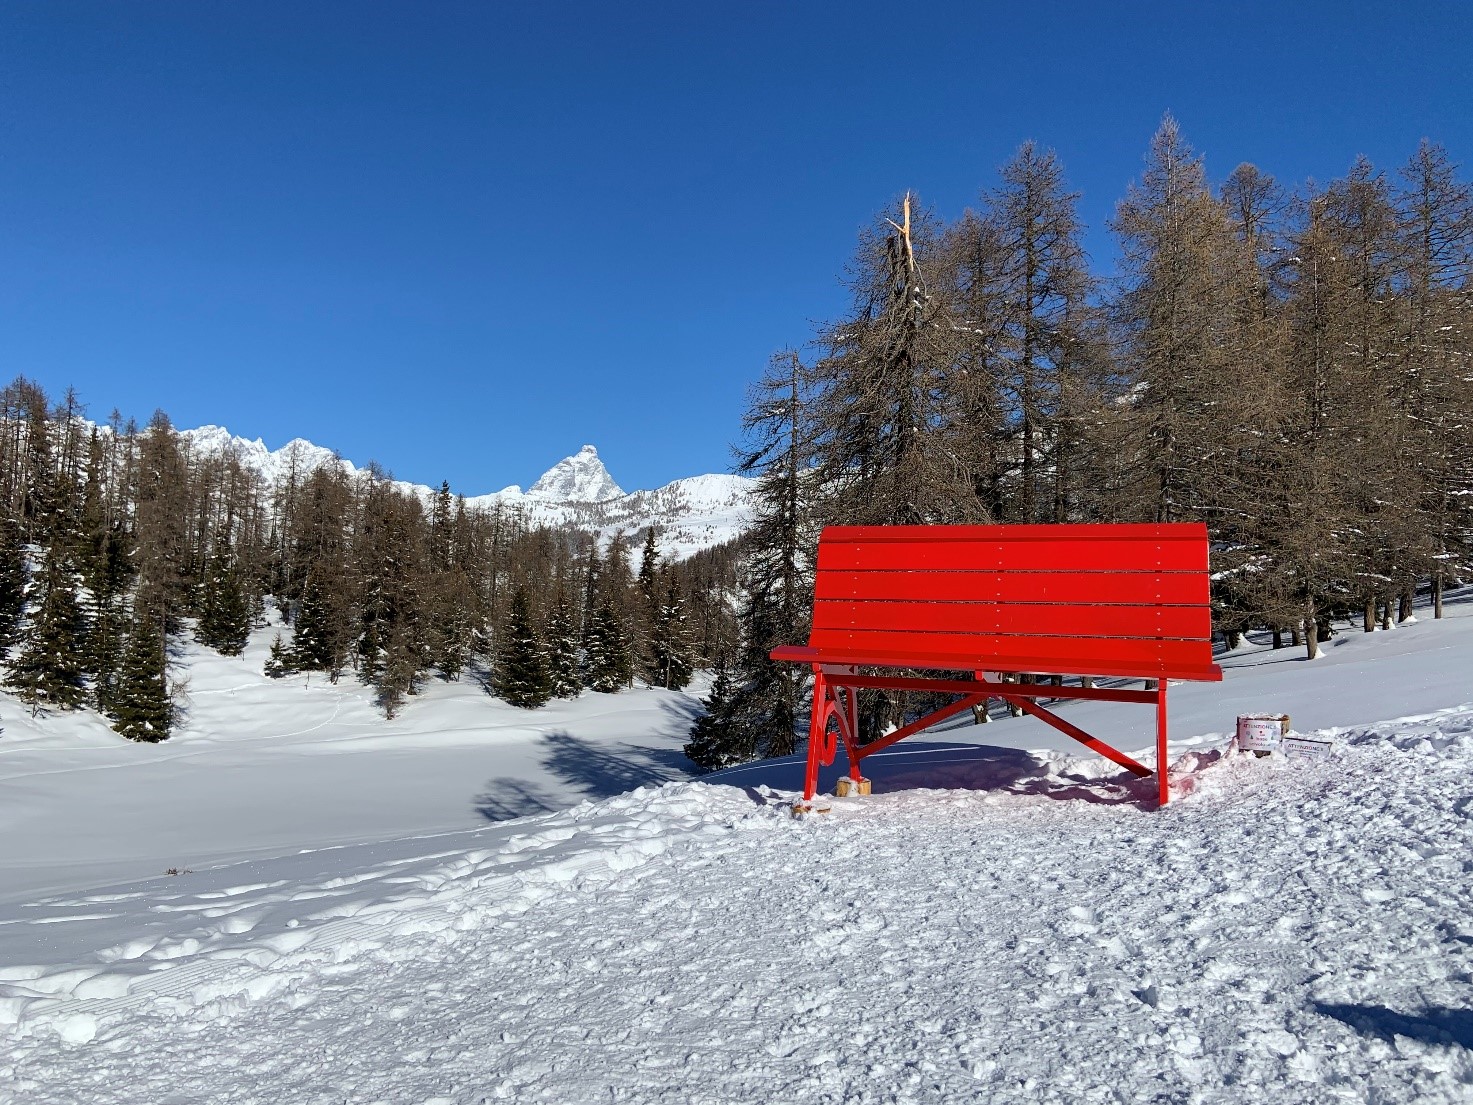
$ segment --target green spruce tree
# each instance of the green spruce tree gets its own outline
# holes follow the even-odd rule
[[[573,622],[573,613],[565,596],[560,592],[549,616],[546,628],[547,666],[550,696],[556,698],[576,698],[582,688],[579,665],[579,645]]]
[[[114,716],[122,673],[128,630],[129,618],[121,603],[99,606],[89,636],[88,663],[93,679],[92,701],[99,711],[109,717]]]
[[[273,638],[268,657],[263,670],[265,675],[270,678],[281,678],[297,671],[292,653],[283,643],[279,632]]]
[[[333,671],[337,663],[337,658],[331,622],[331,611],[316,577],[310,573],[303,585],[301,598],[295,613],[296,630],[291,649],[291,663],[297,671]]]
[[[411,626],[401,623],[390,627],[381,665],[375,683],[378,690],[378,701],[387,719],[392,720],[400,712],[407,697],[417,692],[417,683],[419,671],[419,659]]]
[[[12,664],[7,683],[35,713],[45,708],[72,709],[82,706],[86,697],[83,660],[86,643],[85,622],[78,598],[76,578],[64,549],[54,545],[48,553],[36,588],[38,595],[36,609],[21,652]]]
[[[604,599],[594,611],[585,639],[585,683],[592,690],[608,693],[616,693],[628,685],[632,679],[633,669],[625,631],[610,601]]]
[[[684,746],[685,755],[704,771],[713,771],[747,762],[756,757],[749,732],[742,727],[738,713],[737,695],[728,662],[723,657],[717,664],[712,688],[703,703],[705,711],[691,729],[689,742]]]
[[[167,739],[172,728],[174,713],[167,676],[167,661],[164,637],[159,628],[160,616],[146,612],[136,617],[131,627],[113,704],[113,728],[128,739],[152,744]]]
[[[196,637],[200,642],[226,656],[238,656],[247,645],[252,619],[249,601],[231,552],[228,534],[217,535],[214,550],[208,560],[201,589],[200,614],[196,629]]]
[[[19,528],[11,518],[0,519],[0,659],[6,657],[17,638],[20,624],[25,612],[25,596],[28,574],[24,550],[20,538]]]
[[[689,682],[693,673],[689,637],[684,604],[677,580],[672,573],[666,582],[663,596],[656,609],[649,640],[646,680],[650,685],[673,690],[683,689]]]
[[[498,696],[513,706],[530,709],[543,705],[548,699],[550,692],[549,678],[541,644],[533,627],[525,591],[519,586],[513,594],[508,620],[496,658],[493,686]]]
[[[103,519],[90,527],[82,556],[90,619],[85,665],[92,677],[92,702],[106,716],[112,715],[114,693],[121,668],[128,624],[128,595],[136,574],[129,554],[130,538],[120,524],[108,524]]]

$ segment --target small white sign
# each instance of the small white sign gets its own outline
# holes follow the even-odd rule
[[[1247,715],[1237,717],[1237,743],[1239,748],[1246,751],[1271,752],[1279,747],[1281,738],[1286,733],[1288,718],[1284,715]]]
[[[1333,747],[1333,741],[1318,740],[1295,736],[1289,736],[1282,739],[1281,750],[1288,759],[1318,760],[1330,757]]]

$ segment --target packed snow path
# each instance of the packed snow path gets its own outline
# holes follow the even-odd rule
[[[1193,792],[1161,812],[1080,762],[1020,787],[986,791],[911,791],[835,803],[831,814],[793,821],[778,793],[678,783],[470,833],[294,856],[9,909],[0,928],[0,963],[47,925],[47,965],[4,969],[0,1097],[13,1102],[835,1102],[1082,1101],[1466,1102],[1473,1099],[1473,706],[1341,734],[1336,758],[1314,764],[1194,755]]]

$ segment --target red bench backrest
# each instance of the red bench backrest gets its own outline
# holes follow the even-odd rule
[[[1153,525],[946,526],[827,527],[820,536],[811,647],[872,657],[855,662],[884,663],[880,656],[893,656],[898,666],[1111,675],[1221,678],[1211,659],[1207,529],[1200,523]]]

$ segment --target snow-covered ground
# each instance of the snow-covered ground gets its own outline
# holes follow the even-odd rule
[[[1447,617],[1372,635],[1343,633],[1316,663],[1254,647],[1225,658],[1226,683],[1172,687],[1173,753],[1181,796],[1164,810],[1105,761],[1052,750],[1052,732],[1015,719],[903,743],[875,761],[876,795],[832,802],[832,813],[794,821],[787,810],[801,770],[782,762],[587,801],[570,809],[492,823],[524,794],[543,804],[675,774],[690,698],[652,693],[586,698],[529,715],[487,702],[471,687],[436,687],[395,723],[377,722],[356,688],[264,684],[256,658],[239,665],[233,704],[209,661],[196,657],[190,725],[177,744],[142,750],[78,725],[34,727],[0,704],[0,1102],[826,1102],[1079,1101],[1470,1102],[1473,1087],[1473,605],[1463,601]],[[1340,746],[1328,761],[1296,762],[1221,754],[1234,715],[1245,711],[1288,711],[1297,729],[1334,735]],[[1132,751],[1149,744],[1150,710],[1073,703],[1062,712]],[[300,734],[286,733],[284,699],[297,702]]]
[[[700,703],[689,695],[644,689],[616,695],[590,694],[529,713],[492,698],[469,676],[452,685],[432,678],[392,722],[374,703],[372,690],[350,676],[333,685],[318,673],[270,680],[261,675],[273,630],[259,630],[242,657],[228,658],[188,643],[173,674],[188,683],[186,718],[173,738],[156,746],[124,741],[91,712],[34,719],[11,694],[0,696],[0,902],[251,857],[401,836],[477,828],[490,821],[565,808],[583,799],[617,794],[640,784],[690,778],[695,768],[681,751]]]

